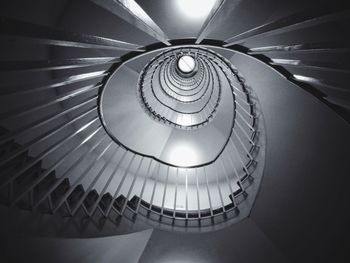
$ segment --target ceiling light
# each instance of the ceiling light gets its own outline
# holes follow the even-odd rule
[[[188,55],[184,55],[178,59],[177,65],[180,71],[183,73],[187,74],[193,72],[194,68],[195,70],[196,63],[193,57]]]

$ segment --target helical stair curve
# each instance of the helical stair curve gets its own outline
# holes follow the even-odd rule
[[[1,15],[1,35],[8,49],[14,43],[16,48],[35,50],[38,46],[48,48],[51,58],[39,60],[35,56],[20,60],[1,61],[0,68],[3,81],[0,88],[1,102],[1,170],[0,183],[2,203],[24,209],[93,220],[97,223],[101,217],[115,222],[119,217],[134,221],[141,220],[154,226],[185,231],[211,229],[237,222],[248,215],[258,191],[264,169],[265,131],[263,116],[253,87],[249,87],[244,80],[250,76],[242,75],[235,66],[233,56],[235,52],[251,56],[267,64],[285,76],[287,81],[291,81],[316,96],[348,121],[349,115],[348,89],[344,85],[349,73],[348,64],[336,64],[330,56],[316,57],[320,53],[349,54],[349,47],[335,37],[326,42],[311,38],[299,44],[296,32],[306,33],[349,18],[349,11],[343,7],[321,8],[316,12],[302,12],[286,15],[245,31],[215,41],[214,23],[223,9],[233,12],[235,5],[230,1],[216,1],[197,35],[190,38],[170,39],[142,8],[142,1],[121,1],[94,0],[78,4],[128,23],[130,27],[148,36],[153,41],[140,45],[91,34],[76,32],[66,27],[59,28]],[[337,75],[337,83],[332,82]]]

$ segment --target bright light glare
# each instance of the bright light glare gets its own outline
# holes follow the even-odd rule
[[[191,19],[200,19],[206,17],[210,12],[212,8],[217,0],[177,0],[177,5],[180,11],[186,16]]]
[[[197,154],[195,150],[189,145],[183,144],[179,145],[178,145],[173,148],[170,154],[170,161],[171,163],[181,167],[192,166],[196,164],[198,160]]]
[[[178,66],[181,72],[182,71],[184,73],[188,73],[192,72],[195,68],[195,61],[193,57],[187,55],[183,55],[178,61]]]
[[[192,120],[191,115],[187,114],[181,114],[182,116],[181,115],[181,119],[178,123],[183,126],[191,126],[192,124]]]

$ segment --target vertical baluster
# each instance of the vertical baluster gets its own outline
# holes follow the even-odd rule
[[[149,179],[151,172],[151,166],[153,162],[153,159],[151,159],[147,170],[147,173],[144,179],[142,187],[140,193],[139,199],[136,207],[135,214],[137,214],[139,210],[141,203],[141,201],[143,197],[144,190],[148,179]]]
[[[218,172],[217,169],[215,169],[216,179],[218,189],[221,203],[221,207],[222,206],[224,213],[226,209],[225,208],[225,207],[222,194],[220,185],[219,180]]]
[[[164,188],[162,202],[161,211],[161,215],[163,215],[165,200],[167,187],[168,183],[168,180],[170,169],[169,165],[167,168],[166,179]]]
[[[152,193],[150,204],[150,209],[152,210],[153,203],[155,192],[157,186],[158,180],[153,180],[155,181],[154,184],[153,188]],[[160,176],[160,168],[161,164],[159,162],[158,166],[157,175]]]
[[[176,212],[177,198],[177,190],[178,186],[179,174],[179,168],[176,168],[176,176],[175,189],[174,204],[173,217],[175,220],[176,216]]]
[[[213,215],[213,209],[211,199],[210,193],[208,180],[207,173],[205,167],[203,167],[203,169],[206,181],[206,186],[208,197],[210,208],[210,213],[212,217]]]
[[[198,218],[201,219],[201,213],[200,202],[199,187],[199,181],[197,168],[195,168],[196,182],[197,197],[198,207]]]
[[[186,219],[188,219],[188,169],[185,169],[185,198],[186,202],[185,200],[186,206]]]

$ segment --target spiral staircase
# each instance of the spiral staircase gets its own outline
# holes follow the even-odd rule
[[[0,4],[1,55],[0,66],[0,164],[1,244],[4,262],[113,262],[346,262],[350,258],[345,245],[349,242],[348,165],[350,150],[349,41],[350,10],[346,3],[322,1],[193,0],[145,1],[141,0],[23,1],[17,0]]]

